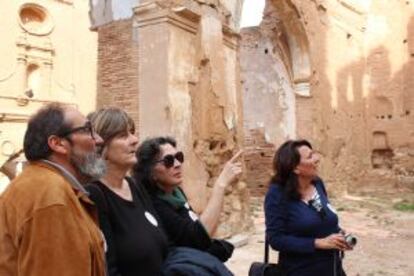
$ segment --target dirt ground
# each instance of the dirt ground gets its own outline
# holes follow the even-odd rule
[[[338,211],[341,227],[354,234],[358,239],[358,243],[354,249],[346,254],[344,261],[344,266],[348,276],[372,276],[376,275],[409,276],[414,276],[414,212],[407,212],[397,211],[393,207],[397,199],[386,199],[382,200],[366,197],[353,197],[349,196],[339,200],[331,200]],[[264,219],[262,207],[263,199],[256,198],[252,204],[255,220],[255,227],[254,232],[248,234],[248,245],[236,248],[232,258],[226,263],[232,272],[237,276],[247,275],[250,264],[254,261],[263,261],[263,251]],[[272,262],[277,262],[277,252],[271,251],[270,258]]]

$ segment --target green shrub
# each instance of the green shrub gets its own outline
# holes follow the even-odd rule
[[[394,209],[401,211],[408,212],[414,212],[414,203],[410,203],[402,202],[400,203],[398,203],[394,205]]]

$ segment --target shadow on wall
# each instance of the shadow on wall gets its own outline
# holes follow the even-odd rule
[[[337,111],[332,109],[334,125],[349,125],[344,129],[336,129],[335,133],[345,140],[346,147],[331,159],[338,160],[332,168],[333,175],[343,179],[348,179],[347,184],[348,191],[376,193],[377,191],[394,193],[401,189],[414,189],[414,78],[414,17],[411,17],[407,26],[407,38],[400,42],[407,46],[408,61],[397,71],[392,76],[390,54],[386,47],[382,46],[373,49],[368,55],[350,64],[337,72],[338,106]],[[383,189],[385,186],[392,189]]]
[[[330,21],[327,9],[323,4],[288,1],[275,0],[267,2],[264,19],[261,25],[261,29],[265,36],[271,40],[273,48],[269,53],[280,52],[288,71],[296,59],[289,44],[293,42],[292,37],[298,36],[297,28],[287,28],[286,25],[292,26],[296,22],[302,26],[309,42],[309,55],[312,74],[309,79],[310,98],[295,94],[296,137],[310,139],[316,149],[320,150],[323,156],[321,167],[321,174],[334,194],[342,194],[348,191],[376,191],[371,183],[378,187],[397,187],[414,189],[414,77],[414,18],[410,18],[407,28],[407,38],[401,41],[407,48],[407,62],[393,74],[391,70],[392,57],[385,46],[380,46],[365,54],[358,43],[352,43],[352,34],[345,34],[350,46],[355,48],[349,50],[353,59],[352,50],[358,51],[361,58],[339,69],[334,77],[328,72],[327,59],[333,57],[328,55],[327,47],[328,43],[332,48],[332,41],[327,41],[326,34]],[[252,155],[247,157],[246,162],[248,167],[247,180],[252,194],[263,189],[263,183],[267,184],[267,176],[271,174],[270,159],[257,155],[263,152],[265,144],[254,143],[256,138],[247,136],[253,131],[245,128],[245,144],[253,139]],[[275,106],[271,111],[266,108],[256,108],[262,112],[280,112],[281,107]],[[260,91],[253,91],[249,92],[261,95]],[[250,160],[254,160],[254,165],[249,166]],[[336,83],[331,83],[331,79],[336,79]],[[266,67],[259,70],[266,72]],[[331,94],[336,89],[337,94]]]

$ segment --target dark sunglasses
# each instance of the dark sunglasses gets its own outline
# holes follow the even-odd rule
[[[173,155],[171,154],[165,155],[163,159],[155,161],[157,162],[155,163],[159,163],[159,162],[163,163],[166,168],[170,168],[174,166],[175,159],[182,163],[184,162],[184,156],[183,152],[179,151]]]
[[[84,126],[82,126],[70,129],[66,131],[59,135],[60,137],[64,138],[72,134],[77,132],[80,133],[90,134],[93,139],[94,137],[95,132],[94,130],[91,122],[89,121],[87,121]]]

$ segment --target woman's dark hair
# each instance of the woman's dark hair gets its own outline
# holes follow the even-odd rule
[[[34,161],[48,158],[53,153],[48,144],[48,138],[52,135],[59,135],[71,129],[70,126],[65,120],[65,108],[63,105],[56,103],[51,103],[42,108],[30,118],[24,138],[23,147],[26,159],[30,161]]]
[[[155,162],[159,158],[161,151],[161,146],[166,144],[170,144],[171,146],[176,147],[176,142],[174,138],[170,137],[156,137],[154,138],[150,138],[141,143],[136,153],[137,161],[136,165],[134,166],[132,174],[134,179],[138,185],[143,185],[151,195],[154,195],[158,189],[153,177],[152,172]]]
[[[300,195],[298,191],[298,185],[299,185],[297,176],[294,171],[300,162],[301,157],[298,148],[302,146],[307,146],[312,149],[311,144],[306,140],[288,140],[279,147],[274,156],[273,161],[273,165],[274,175],[270,180],[272,184],[280,185],[284,191],[286,196],[290,199],[300,200]]]

